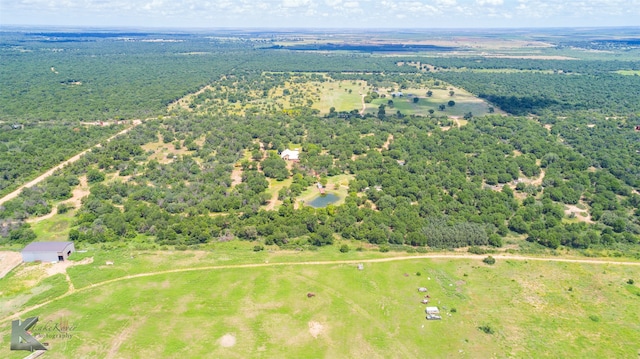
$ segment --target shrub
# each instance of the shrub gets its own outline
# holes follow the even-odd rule
[[[495,264],[496,261],[494,257],[490,256],[489,256],[485,258],[484,257],[483,262],[489,265],[491,265]]]
[[[476,254],[480,255],[488,253],[487,252],[487,251],[477,246],[470,246],[468,250],[469,253]]]
[[[487,334],[494,334],[495,332],[492,327],[486,324],[485,325],[479,326],[478,329]]]
[[[388,245],[382,245],[379,247],[379,251],[384,253],[385,252],[389,252],[390,249]]]
[[[73,206],[66,203],[62,203],[57,206],[57,211],[59,214],[63,214],[74,208]]]
[[[258,252],[264,250],[264,247],[261,245],[256,245],[253,247],[253,251]]]
[[[350,249],[348,245],[346,244],[342,244],[340,248],[340,252],[342,253],[346,253],[349,252]]]
[[[634,280],[632,279],[628,279],[627,284],[632,285],[634,284]]]

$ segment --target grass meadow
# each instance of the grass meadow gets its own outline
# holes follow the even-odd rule
[[[443,115],[461,117],[470,112],[475,116],[481,116],[488,113],[491,106],[484,101],[461,89],[454,88],[455,96],[449,96],[449,90],[439,89],[432,89],[432,96],[427,98],[425,89],[413,89],[403,90],[404,97],[398,97],[392,98],[389,94],[384,98],[377,98],[367,105],[367,112],[377,114],[379,105],[383,104],[387,106],[385,110],[387,114],[393,114],[399,111],[403,114],[408,115],[412,114],[425,116],[429,114],[428,110],[433,109],[435,115]],[[439,105],[446,105],[451,99],[455,102],[455,106],[447,106],[443,112],[438,109]],[[387,104],[389,100],[393,100],[393,108]],[[414,97],[420,98],[417,103],[412,102]]]
[[[63,338],[42,338],[50,344],[47,358],[193,358],[216,357],[232,358],[265,357],[299,358],[322,357],[386,358],[463,357],[539,357],[589,358],[636,357],[640,348],[640,287],[626,283],[631,278],[638,280],[638,267],[607,264],[565,263],[498,259],[492,267],[481,262],[482,256],[472,259],[411,259],[388,262],[364,263],[364,271],[357,270],[355,263],[290,263],[319,260],[356,260],[379,257],[385,254],[370,251],[341,253],[334,247],[302,252],[252,252],[247,244],[224,243],[217,249],[205,252],[109,251],[96,249],[76,254],[76,260],[91,256],[94,263],[68,268],[75,292],[22,315],[21,319],[37,315],[42,322],[67,322],[71,328]],[[10,322],[4,319],[0,324],[0,358],[23,358],[27,353],[9,351]],[[440,306],[442,321],[426,321],[419,286],[427,287],[432,305]],[[45,285],[57,295],[67,286],[57,275],[34,286]],[[192,270],[128,278],[124,276],[193,266]],[[51,295],[37,294],[26,305],[49,299]],[[114,266],[106,266],[104,260],[114,260]],[[37,325],[31,332],[39,333]]]

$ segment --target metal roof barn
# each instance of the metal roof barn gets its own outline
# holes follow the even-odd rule
[[[48,262],[66,261],[71,253],[75,252],[75,250],[73,242],[32,242],[25,247],[22,251],[22,257],[24,262],[33,262],[37,261]]]

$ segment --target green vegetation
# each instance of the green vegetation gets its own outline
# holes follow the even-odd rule
[[[64,319],[76,327],[69,332],[70,338],[49,339],[54,357],[100,356],[107,352],[126,357],[139,353],[155,352],[164,357],[249,356],[259,347],[266,356],[291,357],[318,356],[359,356],[363,350],[384,354],[403,353],[403,357],[422,357],[426,345],[434,357],[460,351],[477,355],[523,356],[535,352],[539,357],[564,356],[622,357],[635,355],[638,336],[636,313],[624,309],[634,307],[637,296],[619,289],[619,279],[635,272],[635,268],[612,265],[503,260],[490,268],[479,266],[476,260],[454,259],[418,259],[379,263],[366,263],[363,271],[356,270],[356,264],[294,265],[195,270],[120,280],[107,284],[90,287],[109,277],[114,279],[143,270],[163,270],[156,266],[174,259],[177,268],[197,258],[210,263],[233,264],[241,253],[252,254],[246,258],[255,262],[268,254],[247,249],[243,251],[183,252],[159,256],[149,252],[92,252],[96,259],[93,264],[77,266],[71,276],[77,292],[24,315],[38,315],[43,321]],[[441,321],[427,321],[416,289],[426,285],[433,300],[450,309]],[[7,358],[25,356],[8,350],[8,325],[1,328],[0,355]],[[235,337],[235,346],[221,340],[226,334]],[[209,339],[205,342],[191,343],[194,335]],[[270,257],[270,264],[289,254],[281,254]],[[104,266],[103,258],[114,260],[114,266]],[[324,258],[328,253],[322,252],[306,258]],[[336,253],[353,258],[361,253]],[[403,276],[420,270],[422,276]],[[571,293],[562,289],[570,285],[575,289]],[[557,335],[559,331],[573,336]]]

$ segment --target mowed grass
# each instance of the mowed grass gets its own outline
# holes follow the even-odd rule
[[[271,92],[271,96],[274,101],[281,104],[286,108],[296,107],[292,102],[292,97],[297,97],[302,103],[297,105],[306,104],[307,99],[313,101],[312,108],[319,110],[321,114],[328,114],[332,106],[337,111],[350,111],[355,109],[362,110],[362,95],[370,91],[370,87],[365,81],[359,80],[330,80],[326,82],[320,82],[310,81],[302,83],[288,83],[284,86],[275,87]],[[285,90],[289,90],[292,95],[281,96]]]
[[[637,75],[635,76],[640,76],[640,70],[619,70],[614,72],[618,73],[617,74],[630,76]]]
[[[491,106],[484,101],[463,90],[458,88],[454,88],[454,96],[449,96],[449,90],[439,89],[432,89],[433,94],[430,98],[426,96],[427,89],[413,89],[403,90],[403,96],[393,98],[389,94],[384,98],[380,98],[376,99],[367,105],[367,112],[377,114],[379,105],[383,104],[386,106],[385,110],[388,115],[394,114],[398,111],[406,115],[429,115],[429,110],[433,109],[435,115],[443,115],[460,117],[470,112],[475,116],[481,116],[488,113]],[[437,109],[441,104],[446,106],[444,112]],[[447,104],[451,100],[455,101],[455,106],[448,106]],[[389,100],[393,100],[393,108],[387,104]],[[419,97],[418,103],[413,102],[414,97]]]
[[[102,286],[89,287],[21,316],[38,315],[42,321],[64,319],[76,327],[70,332],[71,338],[51,338],[47,358],[143,357],[184,358],[224,357],[229,358],[264,357],[299,358],[303,357],[406,358],[442,357],[559,357],[590,358],[635,357],[640,347],[640,287],[627,284],[628,278],[638,278],[638,267],[614,265],[502,260],[490,267],[479,259],[416,259],[379,263],[365,263],[363,272],[353,264],[286,265],[248,268],[224,268],[162,274],[113,282]],[[443,321],[425,321],[424,306],[418,302],[424,297],[416,291],[419,286],[427,287],[433,305],[440,306]],[[26,353],[9,351],[10,324],[5,321],[0,328],[0,358],[22,358]],[[235,346],[224,347],[220,339],[227,334],[236,338]],[[493,335],[481,331],[479,327],[491,328]],[[307,299],[307,292],[315,293],[315,297]]]
[[[320,96],[320,102],[314,103],[313,107],[319,110],[323,114],[329,113],[330,108],[334,107],[336,111],[350,111],[355,109],[360,110],[362,109],[362,95],[366,94],[369,90],[368,84],[364,81],[338,81],[322,84]]]

